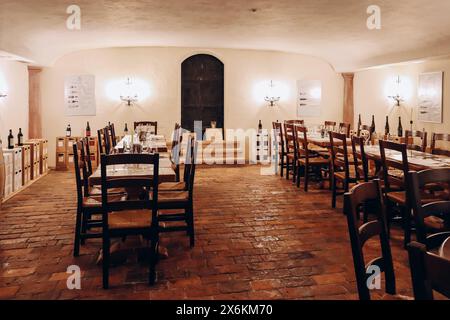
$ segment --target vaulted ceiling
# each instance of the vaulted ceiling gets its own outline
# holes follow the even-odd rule
[[[163,46],[258,49],[300,53],[320,57],[327,61],[338,71],[351,71],[368,67],[450,54],[450,0],[442,0],[250,0],[38,0],[0,0],[0,49],[34,61],[37,65],[50,65],[58,58],[73,51],[96,48],[131,46]],[[67,8],[71,3],[81,6],[81,31],[71,31],[66,28]],[[366,25],[368,6],[375,4],[381,8],[382,30],[369,30]]]

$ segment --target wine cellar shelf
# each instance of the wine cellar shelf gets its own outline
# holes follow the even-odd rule
[[[73,145],[84,138],[82,137],[56,137],[56,170],[63,171],[70,170],[74,168],[74,162]],[[91,159],[93,169],[97,168],[99,163],[97,137],[90,137],[89,140],[90,157]]]
[[[21,146],[16,146],[12,149],[2,149],[3,154],[5,173],[3,193],[1,202],[5,202],[48,173],[48,140],[42,139],[33,139],[26,142]]]

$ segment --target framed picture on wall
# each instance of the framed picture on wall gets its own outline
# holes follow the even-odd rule
[[[297,80],[297,115],[299,118],[304,117],[319,117],[321,114],[322,90],[322,84],[320,80]]]
[[[442,72],[436,72],[424,73],[419,75],[418,96],[418,120],[423,122],[438,123],[443,123],[443,77],[444,73]]]
[[[65,110],[66,116],[96,116],[95,88],[95,75],[75,75],[73,76],[67,76],[65,79]]]

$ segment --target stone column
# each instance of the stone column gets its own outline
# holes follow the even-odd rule
[[[351,128],[354,128],[354,94],[353,87],[354,73],[342,73],[342,75],[344,79],[344,93],[343,116],[343,120],[345,123],[349,123],[351,124]]]
[[[42,112],[41,103],[40,80],[40,73],[42,70],[41,68],[33,67],[28,67],[29,75],[29,126],[28,124],[29,137],[30,139],[37,138],[43,138],[42,133]]]

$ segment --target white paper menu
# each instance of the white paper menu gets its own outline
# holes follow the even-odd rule
[[[65,107],[67,116],[96,116],[95,88],[95,75],[76,75],[74,76],[67,76],[65,79]]]

